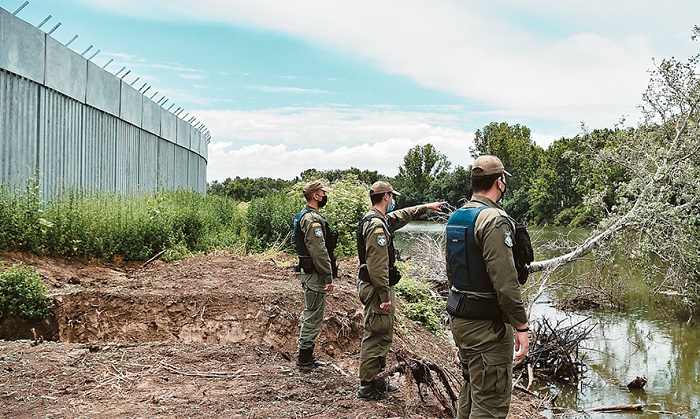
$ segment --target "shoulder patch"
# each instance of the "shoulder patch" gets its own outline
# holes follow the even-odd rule
[[[506,231],[504,234],[504,241],[507,247],[512,248],[514,243],[513,244],[513,239],[512,235],[510,231]]]
[[[387,239],[385,235],[382,234],[377,236],[377,244],[382,247],[384,247],[387,243]]]
[[[322,228],[318,227],[314,229],[314,235],[319,238],[323,236],[323,233]]]

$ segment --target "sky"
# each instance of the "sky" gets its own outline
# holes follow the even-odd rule
[[[691,40],[693,25],[700,25],[700,2],[694,0],[651,1],[647,0],[530,1],[412,0],[138,0],[33,0],[16,15],[37,27],[50,14],[51,18],[40,28],[48,33],[60,21],[61,25],[50,35],[64,44],[79,35],[68,47],[117,74],[137,89],[146,84],[148,98],[168,100],[163,107],[182,108],[210,131],[207,181],[239,177],[265,177],[291,179],[310,167],[320,170],[358,168],[395,176],[409,148],[430,143],[456,166],[470,166],[474,133],[492,122],[527,125],[535,142],[545,148],[554,140],[579,134],[583,123],[589,129],[612,128],[624,118],[627,125],[637,125],[640,106],[655,62],[672,57],[684,61],[700,51],[699,44]],[[24,4],[24,0],[0,0],[0,6],[12,13]]]

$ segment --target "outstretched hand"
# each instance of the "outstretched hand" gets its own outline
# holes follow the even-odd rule
[[[441,211],[442,206],[448,203],[444,201],[441,202],[434,202],[427,204],[426,204],[429,210],[430,209],[436,211]]]

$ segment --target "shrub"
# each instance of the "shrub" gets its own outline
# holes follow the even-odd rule
[[[218,196],[209,196],[186,190],[160,192],[135,196],[124,196],[115,194],[68,191],[56,197],[46,204],[38,200],[38,192],[32,187],[28,187],[26,192],[17,189],[10,191],[6,188],[0,188],[0,250],[24,250],[36,253],[101,259],[106,261],[115,255],[121,255],[126,260],[146,260],[162,250],[182,246],[190,252],[206,251],[212,248],[237,248],[242,245],[243,223],[246,209],[238,207],[238,202]]]
[[[52,315],[53,301],[46,296],[46,289],[40,276],[33,267],[18,263],[10,267],[0,274],[0,317],[9,316],[20,316],[32,318],[44,318]]]
[[[404,313],[411,319],[421,324],[435,334],[439,334],[443,329],[440,320],[440,313],[445,310],[444,301],[433,298],[430,291],[430,286],[426,283],[414,278],[404,276],[401,280],[395,287],[396,292],[404,301]]]
[[[303,200],[293,196],[289,193],[279,192],[260,198],[253,199],[248,206],[246,220],[246,242],[251,249],[258,252],[267,250],[271,247],[281,247],[283,251],[291,249],[291,233],[294,217],[303,205]]]

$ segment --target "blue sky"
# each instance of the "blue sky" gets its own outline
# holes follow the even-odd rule
[[[468,166],[472,160],[469,153],[475,131],[492,122],[527,125],[537,143],[545,147],[556,138],[576,136],[583,121],[590,129],[611,127],[624,117],[634,126],[653,61],[674,56],[684,61],[700,49],[689,37],[700,13],[700,2],[693,0],[661,2],[642,0],[567,2],[548,0],[514,1],[414,0],[304,1],[292,0],[32,0],[17,16],[35,25],[52,15],[42,29],[47,31],[60,21],[62,25],[51,35],[63,44],[80,35],[69,47],[80,54],[93,44],[86,57],[100,50],[92,60],[100,66],[113,59],[107,70],[115,73],[125,66],[132,71],[123,79],[137,87],[147,82],[151,87],[145,95],[168,98],[165,108],[175,103],[206,124],[213,138],[209,146],[208,180],[239,176],[292,178],[307,168],[328,169],[359,167],[393,176],[409,148],[430,142],[456,165]],[[24,0],[0,0],[0,7],[13,13]]]

